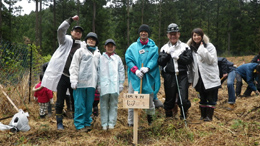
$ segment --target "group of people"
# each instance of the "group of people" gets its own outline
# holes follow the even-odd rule
[[[140,92],[140,87],[142,94],[150,94],[150,108],[146,110],[148,124],[150,125],[153,121],[153,116],[155,113],[155,107],[164,107],[166,117],[176,117],[179,105],[180,109],[180,118],[185,119],[191,104],[188,98],[188,89],[191,84],[200,94],[200,100],[201,120],[207,121],[211,121],[215,109],[218,96],[218,89],[221,85],[221,80],[219,74],[217,51],[213,44],[210,42],[208,37],[204,34],[202,29],[197,28],[192,31],[191,37],[186,44],[179,40],[180,36],[180,30],[177,24],[171,23],[167,29],[167,36],[169,41],[159,50],[154,41],[148,37],[152,36],[149,25],[143,24],[138,28],[139,37],[136,42],[132,43],[125,52],[125,60],[127,68],[128,84],[128,93]],[[125,70],[121,58],[115,53],[116,45],[114,39],[107,39],[104,45],[105,51],[102,56],[97,46],[99,42],[97,34],[93,32],[88,33],[83,42],[81,40],[83,28],[79,26],[74,26],[71,31],[70,35],[66,35],[67,30],[73,21],[80,20],[77,15],[64,21],[57,30],[59,46],[53,55],[44,74],[40,87],[47,88],[52,91],[57,91],[56,111],[57,129],[64,129],[62,112],[66,95],[66,91],[69,90],[72,101],[72,109],[74,112],[74,124],[77,130],[87,132],[91,130],[92,117],[91,117],[94,100],[95,92],[99,91],[100,95],[100,109],[101,125],[103,130],[114,129],[117,119],[118,96],[124,87],[123,84],[125,80]],[[157,97],[157,94],[160,88],[160,71],[164,79],[165,99],[164,105]],[[237,74],[241,72],[239,68],[235,68],[228,72],[224,72],[222,76],[228,77],[228,82],[233,81]],[[133,109],[128,109],[128,126],[133,126]],[[249,86],[254,92],[255,90],[250,82]],[[258,65],[253,64],[250,68],[258,67]],[[245,77],[242,72],[240,79]],[[228,91],[232,92],[231,86]]]

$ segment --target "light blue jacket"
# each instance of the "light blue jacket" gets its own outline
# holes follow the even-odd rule
[[[109,57],[105,52],[101,55],[100,59],[99,68],[99,76],[98,87],[100,87],[101,91],[100,96],[111,93],[115,93],[119,94],[119,86],[123,87],[123,84],[125,80],[125,73],[124,66],[121,59],[118,55],[114,54]]]
[[[134,91],[140,91],[140,80],[131,70],[132,67],[137,66],[140,71],[143,62],[143,67],[147,67],[150,69],[148,73],[146,73],[142,79],[142,93],[146,94],[150,94],[152,93],[157,94],[160,88],[160,76],[159,67],[157,63],[158,57],[159,56],[158,52],[158,48],[155,44],[155,42],[151,39],[150,38],[147,45],[142,45],[140,41],[140,37],[139,39],[138,37],[137,42],[132,43],[127,50],[125,54],[126,65],[128,66],[128,72],[127,70],[128,76],[128,82],[132,84]],[[143,53],[141,52],[146,51]],[[139,50],[144,50],[142,51]]]

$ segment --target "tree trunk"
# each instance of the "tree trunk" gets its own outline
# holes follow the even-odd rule
[[[95,32],[95,26],[96,12],[96,4],[95,0],[93,0],[93,14],[92,27],[92,31]]]
[[[2,30],[2,11],[0,11],[0,30]],[[2,39],[2,31],[0,31],[0,42]],[[2,0],[0,0],[0,8],[2,8]]]
[[[53,0],[53,20],[54,18],[53,23],[54,27],[53,28],[53,50],[56,50],[57,47],[56,42],[56,34],[57,36],[56,29],[57,29],[56,26],[56,0]]]
[[[142,13],[141,20],[141,24],[143,24],[144,11],[144,0],[142,0]]]
[[[36,21],[35,25],[36,23],[35,32],[36,33],[35,38],[36,46],[40,45],[39,44],[39,23],[38,10],[38,0],[35,0],[36,4],[36,12],[35,10],[36,16]]]
[[[80,13],[80,2],[81,1],[77,0],[77,13],[78,17]],[[75,21],[77,22],[77,25],[79,25],[79,21]]]
[[[159,24],[158,37],[159,35],[158,41],[158,43],[159,41],[158,46],[161,47],[160,43],[161,41],[161,16],[162,12],[161,14],[162,11],[161,6],[162,0],[160,0],[159,3]]]
[[[40,8],[39,15],[40,13],[39,18],[39,38],[40,48],[40,52],[42,49],[42,26],[41,28],[42,24],[42,0],[40,0]]]
[[[127,0],[127,48],[130,44],[129,40],[130,42],[129,37],[129,16],[130,18],[129,13],[130,5],[129,1],[131,0]]]

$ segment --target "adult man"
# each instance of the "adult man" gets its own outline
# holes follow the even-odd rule
[[[67,30],[70,26],[70,24],[74,21],[78,21],[79,17],[76,15],[73,17],[71,17],[64,21],[59,27],[57,31],[57,36],[59,44],[58,48],[54,53],[49,63],[44,75],[42,83],[42,86],[46,87],[51,90],[53,91],[57,91],[56,112],[57,127],[59,130],[64,129],[62,121],[63,117],[62,118],[62,113],[64,105],[64,100],[66,97],[66,93],[67,89],[69,89],[72,100],[72,106],[74,106],[73,99],[73,94],[70,82],[69,73],[69,69],[73,55],[76,50],[81,47],[81,43],[82,43],[80,40],[82,36],[83,28],[79,26],[74,26],[71,31],[71,35],[66,35]],[[74,107],[71,108],[74,110]]]
[[[260,65],[257,63],[248,63],[244,64],[238,67],[236,71],[238,72],[236,73],[240,75],[240,79],[242,76],[242,78],[248,85],[247,89],[248,88],[249,88],[253,91],[258,95],[259,95],[259,92],[254,84],[254,82],[257,78],[257,76],[260,72]],[[241,81],[237,82],[236,86],[238,86],[236,91],[237,96],[239,96],[241,92],[242,83],[242,79]]]
[[[152,122],[152,115],[155,114],[155,110],[153,100],[155,93],[156,95],[160,88],[160,78],[159,67],[157,63],[158,55],[158,48],[155,44],[155,43],[152,39],[148,38],[151,34],[151,32],[149,26],[145,24],[142,24],[139,28],[138,32],[140,36],[137,40],[137,42],[132,43],[127,50],[125,54],[126,65],[128,66],[128,75],[129,93],[134,93],[134,91],[140,91],[140,80],[142,80],[142,89],[141,89],[143,94],[150,94],[150,105],[152,105],[150,109],[146,110],[148,123],[150,125]],[[128,112],[128,124],[129,126],[133,126],[133,109],[129,109]]]
[[[252,91],[250,87],[248,86],[244,93],[243,93],[242,97],[249,97],[250,96]],[[258,55],[254,56],[254,57],[251,61],[251,63],[258,63],[259,65],[260,61],[260,53],[259,51]],[[258,91],[260,91],[260,74],[256,75],[259,76],[256,78],[258,78],[257,82],[255,86],[256,86]]]
[[[166,99],[164,103],[164,105],[165,113],[166,117],[175,117],[177,113],[178,108],[175,103],[176,102],[176,98],[178,94],[178,90],[180,90],[180,94],[183,105],[184,112],[183,110],[182,112],[182,107],[180,100],[178,100],[178,104],[181,110],[181,114],[180,119],[184,118],[183,113],[184,113],[186,118],[188,109],[190,108],[191,104],[189,100],[188,99],[188,78],[187,73],[188,69],[187,65],[189,65],[192,61],[192,56],[191,51],[188,45],[184,43],[179,40],[180,34],[178,25],[174,23],[172,23],[168,25],[167,32],[167,36],[169,40],[167,44],[166,44],[161,48],[160,53],[158,60],[158,64],[163,67],[162,68],[162,72],[161,72],[164,79],[164,86]]]
[[[235,99],[234,83],[234,79],[241,80],[241,76],[240,79],[236,73],[236,67],[234,67],[234,64],[226,59],[227,58],[222,57],[218,57],[219,75],[219,76],[221,80],[221,84],[227,79],[228,96],[229,96],[228,100],[228,104],[226,108],[228,110],[232,110],[234,109]]]

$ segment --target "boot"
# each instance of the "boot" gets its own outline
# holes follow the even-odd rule
[[[207,107],[206,111],[206,115],[207,115],[205,119],[203,120],[206,121],[212,121],[214,112],[214,108],[216,107]]]
[[[57,129],[59,130],[63,130],[64,128],[63,123],[63,119],[62,115],[56,115],[57,125]]]
[[[172,108],[173,117],[175,118],[178,112],[178,107],[176,103],[173,109]]]
[[[206,116],[207,112],[206,114],[207,110],[207,107],[201,105],[199,106],[201,113],[201,115],[200,120],[204,120],[205,119],[207,115]]]
[[[226,110],[230,110],[228,111],[234,110],[235,106],[235,104],[231,104],[229,102],[226,108]]]
[[[147,119],[149,127],[151,125],[153,120],[152,115],[147,115]]]
[[[173,117],[173,113],[172,109],[170,110],[165,110],[166,119],[168,117]]]

